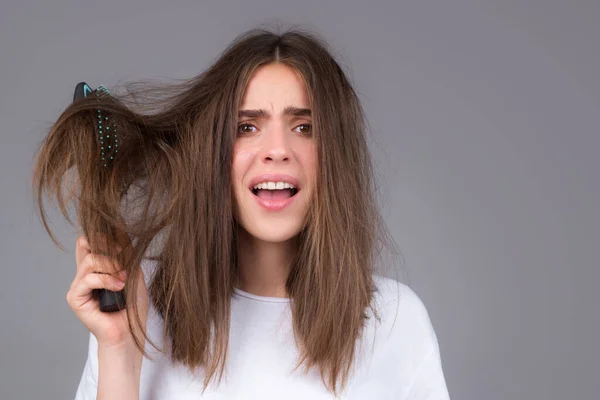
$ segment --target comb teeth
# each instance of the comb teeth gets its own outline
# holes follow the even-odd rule
[[[101,85],[96,89],[97,95],[102,94],[110,95],[110,91],[107,89],[105,85]]]
[[[103,116],[102,110],[98,107],[97,122],[101,151],[101,157],[104,167],[107,167],[107,163],[109,159],[112,161],[118,150],[117,128],[114,119],[109,120],[108,116]],[[96,95],[98,99],[102,96],[106,95],[110,96],[110,92],[104,85],[100,85],[96,90]]]

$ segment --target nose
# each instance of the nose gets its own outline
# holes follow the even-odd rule
[[[273,126],[273,128],[268,130],[265,135],[263,135],[262,151],[261,158],[264,163],[283,162],[288,162],[290,158],[291,150],[289,141],[290,137],[286,133],[285,129],[281,126]]]

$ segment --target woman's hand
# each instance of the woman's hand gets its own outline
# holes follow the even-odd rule
[[[125,309],[117,312],[100,312],[98,297],[94,295],[93,289],[105,289],[116,292],[123,289],[126,276],[121,267],[114,258],[102,254],[92,253],[91,248],[85,236],[79,236],[76,242],[76,258],[77,270],[66,297],[67,302],[78,318],[96,338],[100,347],[121,347],[125,345],[131,345],[133,341]],[[145,331],[148,306],[147,290],[141,269],[138,269],[138,292],[136,297],[141,318],[143,323],[142,327]]]

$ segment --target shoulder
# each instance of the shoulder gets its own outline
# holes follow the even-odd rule
[[[410,315],[416,318],[429,318],[428,313],[424,303],[414,290],[406,284],[387,277],[373,275],[373,277],[376,289],[375,300],[380,308],[387,308],[391,306],[400,306],[399,311],[406,315]]]
[[[391,336],[395,338],[395,343],[404,343],[416,350],[419,349],[421,353],[429,353],[438,348],[438,343],[432,322],[425,304],[415,291],[407,285],[403,283],[390,278],[373,275],[376,291],[374,298],[376,309],[381,320],[381,324]]]

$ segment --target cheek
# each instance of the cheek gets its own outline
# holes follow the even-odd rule
[[[251,151],[243,149],[234,149],[233,162],[234,166],[245,166],[249,164],[254,155],[255,154]]]
[[[248,170],[254,156],[253,152],[247,150],[234,148],[232,171],[233,177],[232,181],[235,188],[240,187],[244,176]]]
[[[234,220],[239,222],[239,215],[240,211],[239,208],[241,204],[241,197],[243,194],[245,189],[242,184],[244,176],[248,171],[254,157],[254,152],[234,147],[234,150],[232,166],[232,174],[233,216]]]
[[[316,177],[317,165],[318,161],[317,160],[317,153],[316,146],[313,142],[310,145],[303,149],[301,156],[302,158],[302,165],[308,178],[310,182],[313,182]]]

